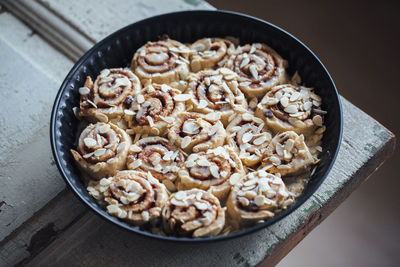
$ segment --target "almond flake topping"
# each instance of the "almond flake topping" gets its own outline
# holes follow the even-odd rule
[[[218,178],[216,179],[220,178],[219,170],[218,166],[214,165],[213,164],[210,168],[210,171],[213,177]]]
[[[249,68],[249,70],[251,74],[254,79],[258,79],[258,72],[255,65],[251,65]]]
[[[178,94],[174,96],[174,100],[177,101],[186,101],[190,99],[191,97],[191,95],[189,94]]]
[[[137,97],[137,101],[140,105],[141,104],[145,102],[145,99],[143,95],[141,94],[140,93]]]
[[[242,137],[242,139],[243,143],[247,143],[253,138],[253,134],[250,132],[246,132]]]
[[[181,146],[183,149],[185,148],[191,143],[192,139],[190,136],[186,136],[182,139]]]
[[[290,113],[297,113],[298,111],[297,107],[294,105],[291,105],[287,106],[284,110],[285,112]]]
[[[206,100],[202,99],[199,101],[199,105],[198,103],[197,108],[202,109],[208,106],[208,102]]]
[[[240,178],[240,174],[236,173],[235,173],[231,175],[229,179],[229,181],[231,185],[235,185],[239,182]]]
[[[79,88],[79,91],[80,95],[86,95],[90,93],[90,89],[87,87],[83,87]]]
[[[97,149],[94,153],[94,155],[98,157],[103,155],[104,153],[105,155],[106,149],[104,148],[99,148],[101,149]]]
[[[96,140],[92,138],[88,137],[87,138],[83,138],[85,139],[83,140],[86,147],[90,148],[96,146],[97,144]]]

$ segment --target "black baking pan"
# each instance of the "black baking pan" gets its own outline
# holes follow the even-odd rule
[[[342,133],[342,114],[339,96],[334,84],[327,70],[311,50],[290,34],[268,22],[243,14],[224,11],[183,11],[156,16],[132,24],[115,32],[98,43],[81,57],[66,77],[60,88],[55,100],[51,116],[50,134],[52,151],[58,168],[62,176],[78,197],[89,207],[103,218],[121,227],[138,234],[161,240],[180,242],[206,242],[236,238],[267,227],[291,213],[302,204],[317,190],[328,174],[335,160],[340,145]],[[74,147],[78,132],[79,122],[75,116],[72,108],[79,106],[79,95],[78,88],[83,86],[86,76],[96,77],[102,69],[128,66],[136,50],[148,41],[155,41],[165,34],[183,43],[192,42],[204,37],[220,37],[231,36],[239,38],[241,44],[260,42],[265,43],[273,48],[285,59],[289,62],[288,74],[292,75],[297,70],[306,86],[315,88],[316,93],[323,97],[322,108],[328,112],[325,118],[326,131],[322,140],[323,151],[320,156],[320,161],[307,187],[301,196],[286,210],[260,224],[225,236],[202,238],[191,238],[163,236],[140,230],[106,213],[87,192],[85,184],[82,180],[69,150]]]

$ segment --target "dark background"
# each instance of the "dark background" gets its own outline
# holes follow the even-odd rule
[[[284,29],[298,38],[304,43],[320,58],[331,74],[341,95],[373,117],[396,135],[400,137],[400,64],[400,1],[292,1],[284,0],[252,1],[207,0],[210,4],[219,9],[231,10],[255,16],[268,21]],[[400,263],[400,176],[398,170],[400,162],[400,154],[398,146],[394,155],[356,191],[329,217],[298,245],[279,265],[284,266],[394,266]]]

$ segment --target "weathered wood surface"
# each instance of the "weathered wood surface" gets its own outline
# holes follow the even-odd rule
[[[342,98],[344,114],[344,133],[342,145],[337,159],[328,177],[314,195],[294,212],[285,218],[266,229],[238,239],[207,244],[191,245],[184,245],[159,241],[138,236],[121,229],[101,219],[92,213],[88,213],[62,234],[52,245],[47,248],[30,263],[31,266],[45,266],[51,264],[59,266],[73,266],[81,264],[88,266],[106,266],[110,265],[127,266],[131,265],[140,266],[188,266],[192,265],[201,266],[253,266],[261,263],[266,266],[276,264],[283,257],[315,227],[324,219],[365,179],[393,152],[395,140],[393,134],[367,115]]]
[[[0,235],[7,236],[0,244],[0,265],[10,265],[30,262],[31,266],[45,265],[115,265],[165,265],[169,264],[192,265],[255,265],[268,256],[262,264],[276,263],[355,189],[388,156],[395,142],[391,133],[347,101],[343,99],[345,124],[344,138],[338,159],[330,175],[315,195],[291,215],[267,229],[240,239],[212,244],[193,246],[163,243],[137,236],[122,230],[102,220],[87,210],[68,189],[55,197],[64,188],[64,184],[51,160],[48,132],[48,126],[51,104],[61,81],[73,64],[36,35],[31,36],[33,32],[7,13],[1,13],[0,18],[0,36],[0,43],[15,54],[13,58],[19,63],[9,70],[0,67],[7,75],[21,65],[27,76],[42,80],[34,82],[45,84],[46,99],[38,102],[41,119],[35,119],[37,125],[23,128],[23,135],[17,138],[17,152],[31,147],[37,154],[37,159],[10,158],[5,145],[0,162],[1,166],[0,177],[11,190],[0,191],[0,196],[7,192],[7,199],[0,198],[0,202],[11,203],[8,198],[13,201],[12,207],[5,205],[0,206]],[[184,9],[213,8],[206,3],[195,0],[139,1],[121,1],[109,8],[111,2],[90,0],[83,4],[79,1],[22,1],[25,5],[16,12],[25,22],[48,40],[56,39],[59,27],[73,31],[66,39],[77,34],[92,43],[121,27],[140,19],[160,13]],[[20,182],[25,179],[39,185],[33,191],[43,190],[37,198],[20,194],[14,196],[11,192],[20,193]],[[71,50],[66,43],[58,43],[57,47],[70,58],[75,58],[86,49],[83,42]],[[7,76],[1,76],[0,91],[14,91],[16,83]],[[43,24],[34,23],[23,15],[22,11],[33,14],[34,19],[43,18],[52,30],[47,33]],[[18,92],[14,92],[6,99],[17,106],[4,106],[13,109],[18,109]],[[31,83],[31,91],[42,90]],[[29,115],[17,119],[29,121]],[[47,131],[35,132],[36,126]],[[0,113],[9,114],[2,106]],[[2,4],[11,1],[0,0]],[[76,54],[67,51],[81,51]],[[14,171],[16,165],[20,170]]]

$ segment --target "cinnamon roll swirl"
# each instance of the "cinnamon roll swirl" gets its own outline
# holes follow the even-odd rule
[[[245,97],[238,87],[238,84],[236,80],[237,74],[226,68],[221,68],[217,70],[204,70],[190,76],[188,88],[185,93],[191,96],[188,101],[188,105],[192,105],[194,111],[206,114],[211,113],[219,113],[222,124],[227,125],[229,117],[236,112],[247,112],[247,102]]]
[[[123,130],[111,123],[102,123],[89,124],[82,132],[79,138],[77,150],[72,149],[70,150],[80,169],[95,179],[99,179],[105,177],[113,175],[119,170],[121,170],[125,167],[128,150],[131,143],[131,137]]]
[[[220,118],[219,114],[210,113],[206,115],[186,112],[180,114],[169,131],[168,137],[170,141],[176,144],[187,153],[205,151],[211,148],[214,148],[223,145],[226,136],[226,132],[219,118]]]
[[[262,96],[275,85],[281,84],[287,81],[287,75],[285,69],[287,66],[287,61],[281,58],[281,56],[275,51],[266,45],[259,43],[255,43],[255,44],[238,47],[236,51],[227,62],[225,66],[231,69],[239,75],[238,81],[239,83],[239,87],[245,94],[249,98]]]
[[[181,95],[179,90],[172,88],[167,85],[152,84],[146,87],[132,99],[129,109],[125,110],[125,114],[124,117],[127,122],[129,130],[127,132],[130,134],[144,133],[154,135],[165,135],[169,124],[173,123],[178,115],[185,110],[184,100],[186,99],[185,95]]]
[[[317,160],[313,157],[304,141],[304,136],[291,131],[287,131],[277,135],[274,137],[266,149],[263,155],[262,165],[261,168],[271,173],[280,173],[282,176],[300,174],[305,172],[310,169],[311,166],[317,163]]]
[[[249,226],[258,222],[273,217],[278,212],[293,203],[293,198],[280,177],[261,170],[256,172],[252,172],[246,175],[245,178],[233,187],[229,196],[227,203],[227,209],[232,225],[237,229],[241,227]]]
[[[287,131],[293,131],[299,134],[304,134],[306,137],[311,135],[319,127],[323,127],[323,116],[326,112],[320,109],[321,103],[321,98],[314,93],[312,89],[301,86],[297,86],[289,84],[275,86],[271,91],[268,92],[257,106],[255,115],[263,119],[270,128],[276,133]]]
[[[87,76],[84,86],[79,88],[80,98],[80,110],[78,115],[92,122],[100,121],[101,122],[107,122],[112,119],[119,120],[123,114],[123,102],[130,96],[140,91],[141,89],[141,85],[138,77],[131,72],[128,68],[116,68],[112,69],[103,69],[100,74],[93,83],[91,77]]]
[[[184,167],[185,158],[184,155],[180,149],[169,143],[167,139],[159,137],[148,137],[140,140],[134,144],[129,148],[127,163],[127,168],[133,170],[150,171],[153,176],[160,181],[168,180],[173,183],[177,179],[179,170]],[[168,189],[172,188],[170,183],[166,181],[166,185]]]
[[[166,39],[155,42],[149,42],[137,50],[132,60],[131,66],[134,70],[135,74],[141,79],[143,85],[147,85],[149,82],[152,83],[169,84],[175,82],[179,82],[179,80],[185,80],[189,73],[188,61],[187,59],[188,55],[191,51],[188,47],[177,41],[169,39]]]
[[[227,143],[239,154],[239,158],[242,160],[243,164],[249,167],[253,167],[261,162],[262,156],[266,149],[272,138],[271,134],[265,124],[263,120],[250,113],[237,114],[226,128],[227,134]]]
[[[219,147],[209,150],[189,155],[185,163],[184,167],[179,173],[180,179],[178,183],[178,190],[185,190],[194,188],[198,188],[210,192],[214,195],[221,201],[225,200],[230,191],[231,185],[239,180],[245,173],[241,162],[237,154],[230,147]]]
[[[193,189],[186,191],[180,191],[171,195],[167,204],[163,209],[162,214],[163,228],[166,233],[170,235],[181,236],[198,237],[215,236],[219,234],[223,228],[225,223],[225,208],[222,208],[218,199],[209,192],[198,189]]]
[[[189,55],[191,71],[193,72],[197,72],[204,69],[215,69],[224,65],[235,50],[235,45],[230,41],[226,39],[218,38],[203,38],[193,43],[190,48],[195,51]]]
[[[149,223],[155,224],[160,221],[162,208],[168,200],[168,194],[164,185],[162,184],[149,173],[125,170],[117,172],[115,176],[101,179],[98,186],[94,187],[88,187],[89,194],[93,195],[97,199],[102,199],[106,204],[107,213],[111,215],[126,221],[132,225],[139,226]]]

